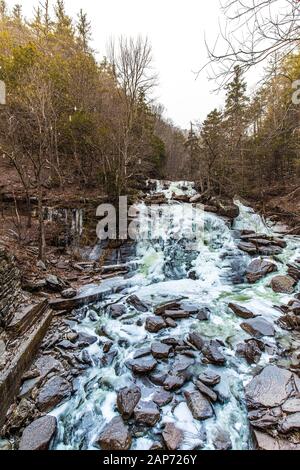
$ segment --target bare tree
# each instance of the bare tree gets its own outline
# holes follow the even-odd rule
[[[117,42],[111,41],[108,48],[108,56],[113,69],[113,73],[119,85],[119,97],[123,105],[124,112],[120,122],[120,139],[118,144],[120,161],[119,162],[119,168],[115,175],[118,181],[117,187],[126,187],[126,181],[133,176],[132,172],[136,172],[138,161],[143,157],[138,152],[139,148],[133,131],[138,117],[139,105],[143,99],[146,103],[149,98],[153,89],[157,82],[157,76],[153,73],[152,66],[152,50],[148,40],[139,36],[135,39],[133,38],[121,37]]]
[[[298,1],[292,0],[221,0],[221,9],[224,15],[225,23],[220,25],[220,33],[213,47],[206,42],[209,58],[209,62],[201,70],[210,64],[213,78],[217,79],[220,86],[232,79],[235,64],[239,64],[243,72],[258,64],[263,62],[268,58],[276,54],[282,58],[299,47],[300,41],[300,6]]]

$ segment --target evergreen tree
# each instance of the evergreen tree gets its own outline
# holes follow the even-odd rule
[[[78,21],[76,26],[79,36],[80,43],[81,43],[84,50],[87,51],[89,42],[91,39],[91,25],[90,21],[89,21],[86,13],[84,13],[82,9],[81,9],[78,15]]]

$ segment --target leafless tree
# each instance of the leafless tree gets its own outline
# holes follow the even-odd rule
[[[262,63],[271,56],[275,56],[282,58],[300,46],[300,5],[298,0],[221,0],[221,10],[224,15],[225,22],[220,24],[220,33],[214,45],[206,44],[210,61],[202,69],[210,65],[210,73],[213,78],[217,79],[220,86],[229,81],[233,74],[235,65],[239,64],[243,72],[256,65]]]

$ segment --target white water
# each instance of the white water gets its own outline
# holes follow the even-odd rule
[[[276,294],[268,287],[270,276],[253,285],[241,283],[241,274],[252,259],[237,249],[233,231],[228,228],[224,220],[215,215],[206,213],[203,222],[203,230],[194,243],[193,251],[183,238],[188,232],[189,220],[179,215],[179,208],[187,205],[170,202],[168,209],[172,222],[156,227],[156,238],[145,241],[142,230],[137,246],[137,258],[140,268],[131,279],[126,281],[127,291],[110,296],[104,303],[84,308],[81,312],[83,318],[77,329],[94,335],[98,333],[99,342],[87,348],[95,365],[76,381],[77,390],[73,398],[54,412],[59,421],[58,433],[54,445],[55,449],[94,449],[96,440],[105,424],[118,414],[116,407],[116,391],[134,381],[131,372],[124,364],[138,350],[150,344],[154,340],[170,337],[184,339],[191,330],[198,331],[208,338],[223,340],[225,344],[223,351],[228,362],[225,367],[208,366],[222,376],[219,386],[214,387],[222,398],[222,402],[214,405],[215,416],[203,422],[194,420],[181,393],[177,393],[178,406],[169,405],[161,409],[161,421],[153,428],[133,440],[133,449],[149,449],[154,441],[158,440],[165,422],[174,422],[185,433],[181,449],[213,449],[213,439],[218,429],[230,431],[233,449],[245,449],[249,447],[249,434],[247,416],[243,398],[243,388],[257,370],[272,358],[264,353],[258,365],[249,366],[245,360],[235,356],[236,344],[249,337],[240,327],[241,320],[226,307],[231,300],[245,306],[271,320],[276,320],[281,314],[273,307],[287,300],[288,296]],[[124,303],[126,295],[132,293],[154,306],[162,301],[185,297],[194,304],[209,307],[212,313],[208,322],[202,322],[192,318],[178,321],[178,328],[165,330],[155,335],[148,333],[142,324],[152,311],[142,314],[127,306],[127,315],[120,320],[112,320],[106,312],[105,305],[117,301]],[[238,202],[241,213],[234,224],[237,229],[245,228],[271,234],[271,228],[266,226],[259,216]],[[300,256],[300,240],[291,237],[285,250],[276,260],[280,272],[285,272],[285,262]],[[103,356],[101,344],[106,340],[100,333],[102,327],[114,342],[115,357],[110,365],[105,366],[100,362]],[[190,183],[173,183],[168,187],[164,184],[158,184],[157,192],[163,191],[169,199],[173,192],[192,195],[195,191]],[[143,399],[149,399],[157,388],[146,378],[136,381],[141,386]],[[200,362],[200,355],[192,369],[196,376],[208,367]],[[141,227],[146,227],[149,217],[141,210]],[[92,322],[88,316],[91,309],[98,314],[98,322]],[[276,326],[277,340],[287,335]],[[180,391],[194,389],[190,381]],[[187,277],[193,270],[196,274],[196,281]],[[268,344],[275,344],[275,338],[266,338]],[[166,362],[159,367],[163,370],[169,370]],[[201,430],[207,434],[204,440]],[[177,240],[175,234],[181,236]]]

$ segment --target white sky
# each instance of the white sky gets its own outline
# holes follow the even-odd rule
[[[166,115],[172,119],[174,123],[184,128],[188,127],[190,121],[203,120],[209,111],[222,105],[224,96],[213,94],[214,84],[208,80],[206,72],[202,72],[196,81],[194,72],[200,69],[207,62],[207,53],[204,41],[204,34],[213,43],[218,35],[220,14],[219,5],[219,0],[65,0],[66,10],[72,17],[76,16],[81,7],[88,15],[93,27],[93,47],[101,56],[105,54],[106,45],[108,40],[111,36],[143,34],[148,36],[153,48],[154,66],[159,75],[159,86],[155,94],[157,98],[166,108]],[[16,3],[21,4],[26,17],[30,16],[39,0],[7,0],[7,4],[11,7]]]

